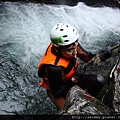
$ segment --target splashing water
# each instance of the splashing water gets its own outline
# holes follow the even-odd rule
[[[107,7],[95,8],[89,7],[82,3],[78,3],[76,6],[72,7],[65,5],[44,5],[32,3],[1,2],[0,5],[0,59],[1,57],[0,64],[0,114],[40,114],[38,115],[47,114],[54,114],[57,109],[50,99],[48,97],[44,89],[39,86],[40,79],[37,74],[37,66],[41,57],[49,43],[50,42],[49,33],[51,29],[56,23],[61,22],[68,23],[74,26],[78,31],[80,35],[79,41],[84,48],[89,51],[94,52],[101,49],[105,47],[111,46],[119,42],[120,32],[120,13],[119,9],[115,9]]]

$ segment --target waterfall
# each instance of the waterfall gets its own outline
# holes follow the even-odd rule
[[[40,79],[37,74],[37,68],[39,61],[50,41],[49,34],[52,27],[57,23],[61,22],[70,24],[75,27],[78,31],[80,35],[79,41],[82,46],[88,51],[95,52],[104,48],[109,47],[118,43],[120,36],[120,10],[116,8],[104,7],[98,8],[100,7],[93,8],[85,5],[84,3],[80,2],[75,6],[59,5],[48,5],[37,3],[32,3],[10,2],[1,2],[0,5],[0,65],[0,114],[38,114],[40,115],[45,114],[49,115],[50,114],[54,114],[54,112],[58,110],[47,95],[45,90],[39,86]]]

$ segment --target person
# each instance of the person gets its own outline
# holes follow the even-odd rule
[[[50,36],[51,41],[47,48],[38,65],[38,76],[43,79],[42,80],[39,85],[47,90],[48,95],[60,110],[63,106],[65,102],[66,96],[69,90],[72,86],[77,85],[86,90],[91,95],[96,97],[96,96],[105,84],[105,80],[103,76],[99,74],[88,74],[78,67],[78,58],[86,63],[90,61],[91,60],[94,65],[101,65],[102,61],[104,61],[111,57],[111,52],[107,49],[98,54],[94,54],[85,50],[80,44],[78,41],[79,37],[79,34],[75,28],[69,24],[63,23],[58,23],[51,29]]]

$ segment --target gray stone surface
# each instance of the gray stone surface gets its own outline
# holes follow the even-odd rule
[[[114,114],[114,110],[111,109],[100,101],[86,92],[81,88],[78,86],[76,85],[72,87],[69,91],[67,95],[65,104],[63,108],[59,110],[56,114],[59,115],[110,115]]]

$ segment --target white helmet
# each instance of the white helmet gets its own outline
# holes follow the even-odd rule
[[[59,23],[57,24],[51,29],[50,36],[51,41],[53,45],[58,46],[63,46],[68,45],[76,41],[79,37],[79,35],[75,28],[74,29],[71,25],[62,23]]]

